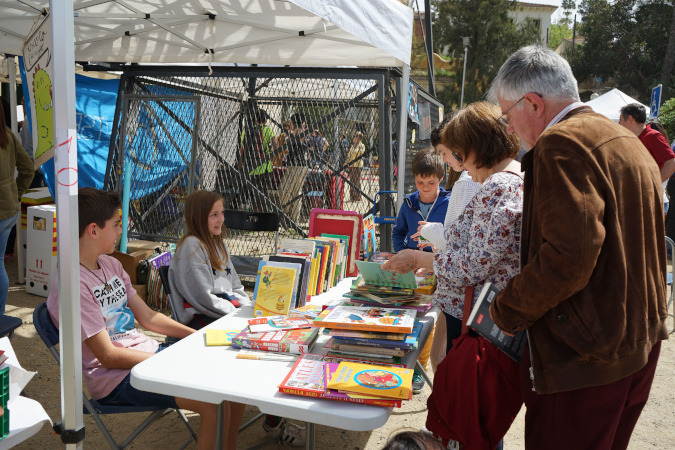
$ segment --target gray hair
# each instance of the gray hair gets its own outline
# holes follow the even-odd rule
[[[530,92],[536,93],[545,98],[555,101],[579,101],[577,82],[567,61],[550,49],[543,46],[533,45],[521,48],[509,57],[500,69],[489,90],[487,96],[489,101],[497,103],[498,98],[509,101],[515,101]]]

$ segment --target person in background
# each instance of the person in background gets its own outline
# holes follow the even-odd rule
[[[403,431],[391,437],[382,449],[383,450],[444,450],[445,448],[440,441],[434,439],[431,435],[417,431]]]
[[[622,107],[620,113],[619,124],[634,133],[640,140],[652,156],[658,165],[663,188],[663,193],[662,197],[665,211],[669,202],[665,192],[668,178],[675,173],[675,152],[671,149],[666,137],[662,133],[652,128],[651,124],[646,124],[646,110],[640,103],[632,103]]]
[[[288,133],[285,140],[288,151],[285,162],[286,170],[283,176],[279,187],[281,204],[283,205],[284,211],[293,221],[298,221],[301,213],[303,187],[308,175],[308,147],[303,136],[305,132],[304,127],[305,122],[299,112],[290,117]]]
[[[349,150],[347,160],[347,168],[351,184],[350,187],[350,202],[357,202],[361,201],[360,185],[361,179],[361,174],[363,167],[363,159],[365,152],[365,146],[362,141],[363,135],[360,131],[354,132],[353,143]]]
[[[184,214],[187,232],[179,242],[169,268],[169,282],[174,304],[175,313],[178,321],[193,328],[198,329],[233,311],[241,305],[249,305],[251,302],[236,272],[223,239],[224,224],[224,212],[223,199],[218,193],[197,189],[186,198]]]
[[[214,449],[215,442],[217,405],[208,403],[138,390],[130,384],[130,371],[137,364],[149,358],[163,349],[164,345],[142,333],[133,325],[136,319],[142,328],[177,338],[185,337],[196,331],[148,307],[136,292],[120,262],[107,254],[113,252],[115,244],[122,232],[120,224],[120,213],[121,203],[117,194],[87,187],[79,189],[78,198],[81,327],[83,376],[89,395],[103,405],[111,406],[120,405],[150,406],[187,409],[198,413],[201,419],[198,438],[198,449]],[[225,448],[234,450],[245,405],[228,401],[224,423],[226,435]],[[58,274],[54,279],[46,304],[52,319],[58,328],[59,323]]]
[[[502,289],[519,270],[519,250],[521,226],[523,182],[519,163],[514,159],[519,149],[518,138],[507,134],[505,125],[500,124],[500,109],[492,104],[477,102],[467,106],[456,114],[443,131],[442,142],[461,162],[475,181],[481,183],[481,187],[460,216],[445,233],[447,241],[446,250],[437,254],[406,249],[393,256],[382,265],[382,269],[404,274],[412,270],[433,270],[437,279],[437,288],[432,303],[444,313],[446,325],[446,345],[449,353],[446,359],[451,358],[453,341],[461,335],[465,298],[473,292],[470,299],[474,305],[483,286],[489,282]],[[495,448],[500,442],[488,442],[493,436],[479,417],[483,413],[490,415],[494,413],[495,399],[478,395],[476,408],[481,414],[467,415],[465,420],[459,420],[455,412],[463,407],[448,397],[448,410],[443,417],[459,435],[470,436],[472,442],[461,442],[470,448]],[[457,395],[457,380],[463,380],[462,374],[467,368],[449,361],[445,377],[435,376],[434,391]],[[501,377],[514,377],[513,384],[519,397],[517,364],[488,342],[478,338],[481,344],[492,349],[488,357],[493,357]],[[469,380],[461,388],[481,393],[481,386],[475,386],[475,380]],[[497,415],[514,420],[516,411],[498,411]],[[426,428],[432,429],[429,424],[440,418],[429,415]],[[480,447],[472,447],[471,443],[484,445]]]
[[[527,449],[627,449],[632,432],[649,395],[663,339],[667,339],[666,266],[661,176],[653,158],[635,135],[579,101],[577,82],[567,61],[545,46],[522,47],[505,61],[488,91],[488,98],[499,103],[508,132],[518,135],[527,152],[522,161],[525,177],[520,273],[513,277],[492,302],[489,312],[498,327],[508,333],[527,329],[528,340],[521,363],[522,393],[527,410],[525,418],[525,444]]]
[[[0,262],[0,314],[4,314],[9,288],[9,280],[6,272],[4,255],[6,254],[8,240],[11,230],[15,227],[20,210],[20,198],[29,187],[34,173],[32,161],[26,153],[16,137],[5,124],[5,114],[4,109],[0,109],[0,254],[3,258]],[[15,179],[15,170],[19,172]],[[13,253],[13,242],[11,253]]]

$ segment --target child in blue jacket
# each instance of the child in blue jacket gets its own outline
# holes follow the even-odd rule
[[[394,251],[397,252],[407,248],[418,249],[418,242],[410,237],[417,232],[419,221],[444,223],[450,196],[450,192],[443,189],[440,184],[445,174],[445,168],[442,156],[440,152],[431,147],[419,151],[412,160],[412,172],[416,182],[417,191],[405,197],[398,215],[392,233]],[[431,247],[425,247],[424,251],[432,251]]]

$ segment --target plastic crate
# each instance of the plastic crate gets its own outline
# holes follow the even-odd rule
[[[6,367],[0,371],[0,404],[5,412],[0,419],[0,440],[8,436],[10,430],[9,419],[9,411],[7,406],[9,398],[9,367]]]

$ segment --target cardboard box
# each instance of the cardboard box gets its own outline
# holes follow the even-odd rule
[[[142,240],[132,240],[127,242],[127,253],[131,254],[132,253],[143,250],[154,250],[157,248],[161,247],[161,243],[152,241]]]
[[[28,235],[27,230],[27,211],[29,207],[47,204],[54,204],[54,201],[46,187],[45,188],[29,189],[21,198],[21,226],[22,230],[21,239],[23,250],[21,267],[26,268],[27,246],[27,239]]]
[[[56,206],[52,205],[30,206],[27,211],[27,249],[26,292],[47,297],[51,288],[52,278],[56,274],[57,264],[56,219]]]
[[[130,280],[132,284],[137,284],[137,269],[140,261],[147,258],[154,251],[150,250],[142,250],[129,253],[124,253],[116,251],[109,255],[119,260],[122,264],[124,269],[129,276]]]
[[[146,302],[147,302],[148,290],[148,285],[146,284],[133,284],[133,288],[136,289],[138,295]]]

